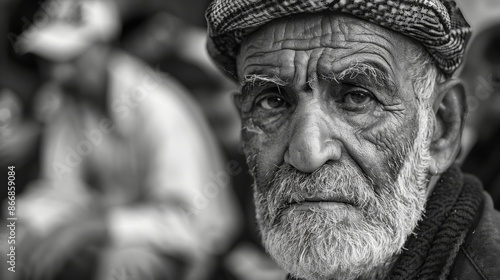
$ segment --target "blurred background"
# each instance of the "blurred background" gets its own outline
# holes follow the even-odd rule
[[[255,224],[250,175],[239,142],[239,119],[232,103],[232,94],[238,90],[237,85],[225,78],[211,63],[205,51],[206,30],[204,12],[210,0],[0,0],[0,74],[0,169],[2,220],[7,217],[7,166],[15,166],[16,230],[15,273],[8,272],[8,230],[0,229],[0,279],[123,279],[242,279],[284,279],[285,274],[275,266],[262,249]],[[469,116],[459,160],[465,171],[478,175],[500,209],[500,55],[500,0],[457,0],[474,31],[463,66],[457,75],[466,81]]]

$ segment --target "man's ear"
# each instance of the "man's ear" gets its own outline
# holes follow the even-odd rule
[[[466,107],[464,87],[460,79],[450,79],[436,85],[435,101],[434,99],[433,110],[435,119],[433,133],[430,148],[431,158],[430,168],[429,172],[433,175],[441,174],[448,169],[450,165],[454,162],[460,150],[461,144],[461,138],[462,132],[465,122]]]

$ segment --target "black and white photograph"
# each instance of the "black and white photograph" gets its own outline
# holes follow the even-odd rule
[[[500,280],[500,0],[0,0],[0,280]]]

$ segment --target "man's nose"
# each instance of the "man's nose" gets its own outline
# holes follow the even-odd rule
[[[339,160],[341,156],[341,151],[340,142],[333,137],[333,133],[325,118],[318,113],[305,116],[299,116],[293,128],[292,134],[288,149],[285,154],[285,163],[289,164],[301,171],[307,173],[312,173],[328,161],[332,161]]]

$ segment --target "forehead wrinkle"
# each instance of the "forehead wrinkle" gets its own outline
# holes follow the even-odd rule
[[[289,51],[291,54],[301,50],[297,49],[288,48],[286,49],[281,49],[270,51],[261,51],[252,53],[244,57],[244,59],[240,60],[241,74],[245,75],[245,72],[259,72],[251,68],[256,68],[263,72],[265,67],[266,68],[265,72],[271,72],[276,75],[283,70],[279,67],[284,67],[293,68],[294,62],[294,56],[286,56],[286,59],[280,54],[285,51]],[[327,48],[323,47],[317,47],[308,49],[309,53],[319,53],[323,54],[328,49],[334,49],[330,47]],[[348,50],[351,48],[345,47],[346,48],[340,47],[336,48],[336,50]],[[286,77],[290,79],[294,77]]]
[[[390,52],[383,44],[376,42],[368,41],[362,40],[364,41],[349,42],[351,41],[343,42],[335,42],[335,46],[330,45],[332,44],[321,43],[321,46],[313,47],[304,47],[298,46],[273,50],[257,51],[246,57],[245,68],[250,65],[259,66],[264,66],[261,61],[278,68],[284,64],[285,64],[282,56],[277,60],[275,54],[284,51],[296,52],[299,51],[308,51],[311,53],[322,53],[322,59],[332,54],[332,51],[335,51],[335,56],[339,56],[335,59],[329,59],[331,64],[338,60],[352,56],[354,54],[368,54],[377,56],[383,60],[385,65],[394,76],[396,72],[393,66],[396,60],[392,52]],[[260,63],[250,63],[257,60]],[[291,38],[290,41],[294,41]]]
[[[362,42],[372,43],[377,41],[377,39],[381,39],[386,43],[385,47],[381,42],[379,45],[386,49],[394,48],[398,47],[394,44],[397,43],[402,39],[400,35],[393,31],[364,20],[351,16],[347,16],[338,21],[339,28],[343,33],[345,41]],[[367,41],[366,38],[371,38]]]
[[[373,33],[359,33],[357,34],[353,34],[353,38],[355,35],[360,37],[353,39],[349,40],[352,41],[363,43],[371,43],[376,45],[384,49],[395,48],[399,47],[395,45],[393,41],[397,40],[392,36],[388,34],[391,39],[391,40],[383,36]],[[378,42],[376,41],[378,40],[372,40],[375,39],[381,39],[386,43]]]
[[[317,81],[318,77],[318,63],[323,54],[325,49],[323,48],[317,48],[319,49],[314,49],[311,53],[310,58],[308,64],[307,74],[308,80],[307,82],[309,86],[309,88],[313,89],[314,87],[314,83]]]
[[[266,45],[266,38],[273,38],[272,46],[278,49],[285,49],[308,50],[315,47],[328,47],[328,43],[332,41],[335,35],[342,35],[342,32],[332,28],[332,24],[323,18],[318,22],[315,20],[293,20],[287,19],[281,22],[277,21],[277,26],[274,30],[273,37],[266,36],[266,34],[259,34],[264,37],[260,42],[264,45]],[[294,34],[301,34],[301,38],[296,38]]]
[[[372,50],[369,49],[368,46],[364,46],[355,53],[364,54],[362,53],[369,54],[380,57],[385,63],[384,67],[384,69],[386,65],[390,71],[394,76],[396,72],[395,72],[393,68],[393,65],[397,66],[395,57],[394,57],[393,53],[386,49],[382,46],[375,42],[366,42],[380,47],[379,52]],[[389,57],[384,56],[380,53],[383,52]],[[389,58],[393,59],[391,60],[393,61],[389,61]]]
[[[396,37],[387,30],[369,23],[353,17],[340,17],[324,16],[320,18],[308,17],[293,21],[288,18],[274,23],[270,28],[265,26],[251,35],[252,39],[247,41],[243,46],[241,53],[246,55],[242,61],[244,64],[242,70],[247,71],[246,69],[260,66],[268,68],[277,68],[271,72],[277,72],[291,81],[295,78],[295,67],[294,59],[296,55],[284,55],[280,52],[287,51],[293,52],[300,51],[306,51],[316,54],[319,50],[323,57],[330,52],[324,49],[335,50],[336,59],[329,59],[331,64],[337,64],[337,59],[350,58],[354,54],[369,54],[373,56],[378,56],[382,63],[393,76],[398,72],[393,66],[397,60],[391,51],[397,43],[389,39]],[[309,61],[306,65],[309,81],[313,80],[310,74],[314,64],[318,70],[322,62]],[[299,38],[293,38],[300,34]]]
[[[396,60],[392,50],[390,52],[390,48],[381,43],[374,40],[371,41],[366,38],[361,37],[356,40],[350,41],[346,41],[342,42],[342,46],[337,45],[333,47],[329,47],[329,49],[337,50],[344,55],[338,57],[338,59],[332,60],[332,63],[339,59],[347,58],[357,54],[361,55],[368,54],[380,57],[385,63],[384,68],[387,68],[394,76],[396,72],[393,68],[393,65],[396,65]],[[326,55],[332,54],[332,52],[326,52]],[[382,38],[384,37],[376,36],[376,38]],[[342,53],[342,50],[346,50],[347,51]],[[336,57],[339,53],[335,53]],[[336,43],[339,44],[339,42]]]
[[[340,36],[337,41],[345,42],[346,41],[347,33],[348,35],[349,26],[347,25],[343,22],[341,22],[347,19],[343,18],[338,18],[331,16],[324,18],[321,20],[327,25],[331,32],[330,31],[331,36],[335,35]]]
[[[406,48],[407,44],[411,42],[406,36],[397,33],[380,26],[374,25],[373,23],[365,22],[367,24],[360,24],[360,21],[356,21],[355,18],[346,18],[345,21],[350,21],[349,28],[357,30],[349,33],[345,41],[350,41],[359,46],[365,44],[362,48],[367,53],[371,53],[380,57],[386,62],[393,75],[400,72],[402,67],[404,67],[400,61],[405,58],[404,51]],[[368,50],[369,46],[375,46],[373,50]]]
[[[274,55],[271,53],[263,52],[259,52],[248,55],[240,60],[239,65],[240,69],[238,73],[240,80],[246,75],[252,74],[272,76],[281,76],[280,73],[282,72],[283,62],[282,60],[273,59]]]
[[[293,64],[294,68],[292,69],[293,77],[293,84],[295,88],[297,91],[301,91],[306,88],[308,77],[307,75],[308,71],[310,56],[307,52],[301,51],[298,51],[294,52],[294,60]]]
[[[345,34],[340,30],[338,30],[338,25],[335,21],[331,22],[322,18],[320,23],[315,23],[311,26],[307,28],[304,27],[300,28],[299,24],[307,25],[308,21],[294,21],[290,25],[288,18],[285,22],[276,21],[273,28],[264,28],[257,31],[251,36],[252,40],[245,39],[246,43],[242,49],[242,53],[250,51],[258,53],[260,49],[266,49],[266,53],[286,49],[301,51],[307,51],[315,48],[330,47],[332,42],[338,43],[345,40]],[[300,38],[296,38],[296,34],[300,34]],[[317,28],[320,24],[322,28]]]
[[[243,63],[241,70],[241,75],[243,76],[249,74],[261,74],[270,76],[272,75],[277,76],[284,80],[289,81],[293,81],[295,73],[296,63],[296,56],[297,52],[293,50],[278,50],[280,51],[266,52],[261,52],[261,55],[256,56],[252,54],[246,57]]]

